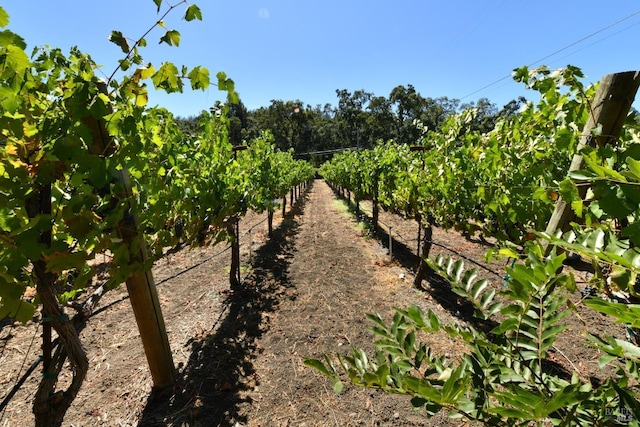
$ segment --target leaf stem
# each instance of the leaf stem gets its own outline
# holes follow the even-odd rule
[[[141,41],[145,39],[155,28],[159,26],[162,21],[176,8],[181,5],[187,3],[187,0],[182,0],[178,3],[173,5],[169,5],[169,9],[167,9],[163,15],[140,37],[137,40],[129,50],[129,51],[126,55],[122,60],[124,61],[130,58],[133,53],[139,45]],[[107,86],[112,81],[118,71],[121,67],[119,64],[114,70],[109,77],[107,81]]]

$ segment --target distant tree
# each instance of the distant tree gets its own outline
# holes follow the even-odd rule
[[[202,115],[196,116],[190,116],[186,118],[180,117],[175,117],[174,119],[176,123],[183,133],[187,134],[194,135],[200,132],[200,122]]]
[[[338,97],[338,107],[336,113],[336,117],[340,131],[340,145],[345,147],[352,146],[361,146],[361,143],[368,141],[368,130],[366,127],[368,114],[365,109],[373,94],[362,90],[357,90],[352,93],[345,89],[335,91]]]
[[[248,112],[242,101],[241,101],[236,104],[229,104],[229,110],[228,114],[229,120],[229,137],[230,141],[234,146],[242,144],[244,139],[242,130],[248,128]]]
[[[379,140],[387,141],[392,139],[397,135],[394,131],[394,115],[392,109],[390,100],[382,96],[373,96],[370,100],[367,109],[369,113],[366,118],[367,120],[367,127],[369,130],[369,139],[368,143],[371,147]]]
[[[420,138],[422,130],[416,123],[417,119],[430,130],[437,131],[450,116],[461,110],[474,107],[479,111],[476,118],[469,126],[470,130],[487,132],[492,129],[499,118],[515,114],[526,100],[522,98],[510,102],[500,110],[485,97],[475,102],[460,104],[459,99],[444,97],[423,97],[411,84],[395,86],[388,97],[377,96],[363,89],[352,92],[346,89],[335,90],[338,100],[337,108],[330,104],[312,106],[303,104],[301,100],[272,100],[270,105],[249,111],[241,104],[230,110],[230,138],[234,142],[255,138],[264,130],[270,130],[279,149],[286,150],[293,148],[297,155],[309,157],[314,153],[352,146],[371,147],[379,140],[392,140],[412,144]]]
[[[439,129],[446,119],[457,112],[459,105],[459,99],[445,97],[433,98],[427,97],[429,98],[424,99],[424,103],[418,119],[430,129],[435,130]]]
[[[393,88],[389,96],[389,100],[395,115],[395,130],[396,138],[399,142],[406,143],[411,143],[417,140],[419,133],[418,129],[413,124],[414,119],[417,118],[416,113],[421,102],[420,95],[410,83],[407,87],[400,85]]]
[[[263,130],[270,130],[274,137],[275,143],[278,148],[284,151],[288,150],[292,148],[296,151],[304,151],[309,143],[311,131],[308,121],[308,115],[300,100],[291,101],[273,100],[268,107],[262,107],[256,110],[251,114],[252,118],[249,124],[252,133],[254,129]]]
[[[516,100],[512,100],[503,106],[503,107],[497,114],[498,118],[508,117],[518,113],[520,109],[527,101],[525,97],[521,96]]]
[[[390,92],[389,100],[392,110],[395,115],[395,129],[396,137],[400,142],[411,144],[418,140],[421,131],[414,121],[418,120],[431,130],[437,130],[443,122],[451,115],[455,113],[460,102],[456,99],[450,99],[446,97],[434,98],[429,97],[425,98],[411,85],[406,86],[401,85],[396,87]]]
[[[473,122],[469,126],[468,130],[485,133],[494,129],[496,122],[499,117],[499,112],[496,104],[492,103],[486,98],[481,98],[475,103],[473,102],[460,105],[460,110],[465,110],[473,108],[477,109],[477,114]]]

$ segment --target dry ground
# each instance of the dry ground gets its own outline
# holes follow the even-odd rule
[[[339,204],[335,195],[325,183],[317,180],[280,221],[271,239],[266,237],[266,215],[249,214],[241,223],[244,285],[242,292],[229,293],[228,276],[229,251],[220,253],[224,246],[179,251],[158,262],[154,271],[178,375],[176,387],[162,394],[150,392],[152,385],[133,315],[123,289],[110,292],[101,303],[106,308],[92,318],[81,336],[90,359],[90,373],[65,419],[65,426],[431,426],[460,424],[441,415],[428,419],[421,413],[412,412],[408,398],[348,387],[336,396],[327,380],[303,365],[304,357],[318,357],[327,352],[346,352],[351,345],[371,349],[372,336],[364,313],[376,311],[389,318],[392,307],[416,304],[433,310],[443,320],[462,322],[470,320],[469,313],[459,299],[432,277],[421,292],[412,288],[416,231],[416,223],[384,212],[381,216],[382,223],[393,226],[393,259],[388,257],[388,235],[369,236]],[[36,324],[14,326],[0,323],[0,399],[5,395],[39,352],[39,331]],[[569,334],[557,343],[554,355],[559,366],[576,366],[588,378],[596,373],[598,354],[580,344],[585,325],[576,320]],[[36,370],[0,417],[0,427],[32,426],[31,397],[41,376]],[[487,264],[481,261],[485,248],[446,230],[436,230],[434,240],[481,263],[502,276],[505,271],[500,263]],[[439,335],[429,338],[435,350],[454,355],[464,350],[462,344]],[[613,330],[605,318],[595,316],[584,318],[592,331]],[[481,268],[480,273],[501,287],[498,276]],[[441,247],[434,247],[433,252],[451,254]],[[586,280],[585,273],[579,273],[579,280]]]

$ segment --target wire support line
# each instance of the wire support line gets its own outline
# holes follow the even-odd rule
[[[264,219],[255,224],[249,228],[239,237],[240,239],[244,237],[248,234],[252,232],[253,230],[254,229],[268,220],[268,217]]]
[[[457,251],[443,244],[436,242],[432,240],[423,240],[421,241],[426,242],[442,248],[470,262],[497,276],[498,277],[503,280],[506,278],[503,276],[499,273],[491,269],[469,257],[464,255]],[[392,232],[398,236],[402,240],[406,242],[417,242],[419,239],[407,239],[395,231],[392,226]],[[385,224],[383,222],[379,221],[381,224]]]
[[[548,59],[577,45],[631,18],[640,14],[640,9],[602,28],[593,32],[588,35],[557,50],[535,61],[531,62],[528,66],[529,67]],[[498,79],[460,98],[461,101],[487,89],[507,79],[511,78],[511,73]]]
[[[298,153],[294,154],[294,157],[305,157],[315,155],[319,155],[330,154],[345,151],[355,151],[364,149],[361,147],[355,147],[351,146],[353,147],[345,147],[333,149],[318,151],[302,153]]]
[[[44,356],[40,355],[25,372],[22,376],[14,385],[7,395],[4,398],[0,404],[0,423],[4,417],[5,411],[8,404],[25,382],[35,370],[40,362],[41,362]],[[18,377],[20,377],[22,370],[26,363],[26,356],[29,354],[34,343],[39,330],[39,322],[35,331],[22,363],[18,372]]]
[[[205,264],[215,258],[221,255],[230,249],[232,245],[229,245],[217,253],[215,253],[193,265],[192,265],[181,271],[161,280],[156,283],[156,286],[160,285],[176,278],[188,272]]]
[[[3,419],[6,408],[15,395],[37,368],[42,361],[42,354],[36,359],[18,380],[9,392],[0,403],[0,422]],[[160,285],[176,278],[188,272],[205,264],[215,258],[223,254],[232,247],[229,245],[223,249],[177,273],[173,275],[156,282],[156,286]],[[104,312],[116,305],[128,299],[130,295],[125,295],[92,312],[85,320],[88,321],[99,314]],[[257,227],[265,222],[268,219],[263,219],[249,228],[240,238],[240,239]],[[29,353],[39,329],[39,323],[27,352]],[[59,343],[57,338],[52,344],[52,348],[55,349]],[[19,376],[26,362],[26,356],[19,371]],[[225,312],[224,308],[220,316]],[[247,275],[243,281],[248,277]]]
[[[428,240],[420,239],[424,242],[429,243],[442,248],[472,263],[495,275],[504,281],[506,277],[469,257],[464,255],[457,251],[443,244],[436,242],[432,240]],[[408,242],[416,242],[419,240],[417,238],[413,239],[409,239],[405,237],[396,231],[393,226],[381,220],[377,222],[385,227],[398,237],[401,241]]]
[[[422,241],[442,248],[470,262],[495,275],[505,281],[506,277],[469,257],[443,244],[436,242],[432,240],[427,240],[421,239]],[[388,229],[391,229],[392,233],[396,234],[402,241],[407,242],[417,242],[419,239],[407,239],[403,236],[393,229],[393,227],[379,220],[378,222],[383,225]]]
[[[156,286],[158,286],[176,278],[205,264],[217,257],[220,256],[226,252],[231,249],[231,245],[227,245],[225,248],[192,265],[188,267],[183,270],[176,273],[157,282],[156,281]],[[89,319],[98,314],[105,311],[109,308],[115,305],[120,302],[124,301],[129,298],[127,294],[121,298],[110,303],[93,312],[88,318]],[[239,239],[241,239],[245,236],[252,230],[258,226],[266,221],[266,219],[264,219],[250,227]]]
[[[441,248],[445,249],[466,260],[497,276],[498,277],[503,280],[507,280],[507,277],[502,275],[469,257],[464,255],[457,251],[442,244],[432,241],[427,240],[426,242],[430,243]]]

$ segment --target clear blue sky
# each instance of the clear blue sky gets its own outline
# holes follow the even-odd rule
[[[640,69],[640,3],[630,0],[588,1],[566,0],[334,0],[316,1],[292,0],[201,0],[195,2],[202,10],[204,21],[187,23],[182,20],[182,10],[167,17],[167,26],[183,33],[179,48],[156,44],[162,33],[159,29],[148,37],[149,47],[142,50],[144,58],[157,66],[166,59],[180,65],[208,67],[211,72],[225,71],[236,83],[236,88],[246,106],[251,109],[269,105],[272,99],[300,100],[307,104],[337,104],[336,89],[363,90],[387,97],[394,86],[412,84],[423,96],[459,98],[468,103],[484,96],[500,106],[522,94],[534,100],[537,94],[525,90],[509,78],[482,90],[487,85],[509,75],[515,67],[545,64],[554,69],[570,64],[583,68],[587,82],[595,82],[608,73]],[[153,0],[113,0],[105,1],[55,0],[7,0],[0,3],[10,16],[9,29],[23,36],[30,47],[47,44],[67,51],[73,44],[92,56],[108,75],[117,65],[121,51],[106,39],[112,30],[121,30],[127,37],[136,38],[143,34],[157,18]],[[149,102],[165,106],[179,116],[195,115],[224,96],[213,87],[207,91],[168,95],[154,94]],[[604,30],[548,58],[538,61],[600,30]],[[631,17],[611,27],[606,27],[635,13]]]

